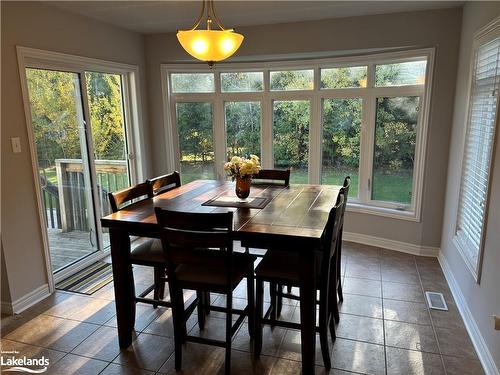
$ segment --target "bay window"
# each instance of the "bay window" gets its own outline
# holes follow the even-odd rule
[[[433,49],[420,50],[336,59],[309,60],[288,62],[219,64],[212,69],[202,65],[163,65],[168,152],[174,159],[168,161],[171,169],[180,169],[184,183],[199,178],[225,178],[223,163],[235,155],[258,154],[264,168],[291,168],[291,183],[333,184],[341,185],[346,175],[351,176],[349,210],[419,221],[430,83]]]

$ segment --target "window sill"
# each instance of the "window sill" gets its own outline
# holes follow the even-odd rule
[[[352,203],[348,203],[347,208],[347,212],[352,212],[368,214],[372,215],[385,217],[402,220],[410,221],[419,223],[420,219],[415,211],[403,211],[396,209],[390,208],[380,207],[369,205],[354,202]]]

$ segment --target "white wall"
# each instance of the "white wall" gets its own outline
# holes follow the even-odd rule
[[[11,300],[15,301],[47,283],[41,232],[38,212],[36,207],[35,182],[33,177],[17,61],[16,46],[23,46],[131,64],[138,65],[142,74],[142,102],[145,108],[146,99],[144,74],[145,68],[143,38],[138,34],[127,31],[35,2],[9,2],[1,1],[1,104],[3,110],[1,114],[1,199],[2,205],[1,210],[3,254],[6,268]],[[10,137],[21,137],[22,154],[11,153]],[[144,127],[147,131],[147,113],[144,109]],[[150,165],[149,154],[144,156]],[[146,144],[148,139],[146,130]]]
[[[457,283],[475,322],[496,364],[497,369],[500,369],[500,332],[493,330],[493,314],[500,315],[500,138],[500,130],[497,122],[496,152],[494,156],[494,168],[492,172],[492,181],[487,230],[485,241],[483,266],[481,284],[477,284],[465,264],[452,242],[457,215],[464,139],[465,134],[468,86],[472,45],[475,32],[495,18],[500,16],[500,2],[472,2],[466,4],[463,11],[463,16],[456,90],[447,183],[445,212],[441,248],[444,259]]]
[[[349,212],[346,216],[346,231],[424,246],[439,247],[440,243],[445,190],[443,180],[446,173],[459,42],[460,34],[461,8],[346,18],[237,28],[245,37],[245,42],[234,57],[250,59],[263,56],[364,50],[374,48],[429,47],[433,46],[437,48],[430,114],[428,149],[426,160],[425,179],[423,198],[422,221],[419,223]],[[145,35],[146,48],[150,122],[154,157],[154,172],[159,174],[167,171],[166,150],[162,112],[163,99],[161,92],[160,63],[187,61],[187,54],[179,45],[174,33]]]

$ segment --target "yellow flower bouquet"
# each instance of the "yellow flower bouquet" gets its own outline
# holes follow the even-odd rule
[[[224,169],[227,173],[233,180],[236,178],[250,178],[259,172],[261,168],[260,164],[259,157],[255,155],[250,155],[250,158],[246,158],[235,156],[232,157],[230,161],[226,162],[224,165]]]

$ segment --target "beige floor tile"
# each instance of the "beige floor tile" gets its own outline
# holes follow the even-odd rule
[[[380,266],[377,264],[372,264],[371,262],[366,264],[362,264],[351,259],[347,262],[345,277],[355,277],[368,279],[375,280],[381,280],[380,270]]]
[[[378,298],[382,297],[381,290],[381,282],[377,280],[371,280],[359,278],[345,277],[343,284],[343,291],[344,293],[361,295],[365,296],[378,297]]]
[[[387,364],[387,375],[443,375],[445,374],[440,355],[436,354],[420,352],[388,347],[386,350]]]
[[[413,302],[425,303],[424,296],[420,285],[411,285],[389,282],[385,281],[382,283],[383,299],[392,299]]]
[[[157,371],[170,356],[174,350],[174,345],[173,340],[165,337],[143,333],[141,333],[132,343],[130,347],[122,351],[119,355],[113,362],[119,364],[129,367],[133,367],[153,371]]]
[[[259,360],[255,361],[253,358],[253,354],[246,352],[242,352],[234,350],[231,353],[231,375],[248,375],[252,374],[255,375],[266,374],[270,374],[276,362],[276,358],[261,355]],[[220,375],[224,375],[224,369],[222,365],[217,374]]]
[[[263,337],[261,354],[269,356],[276,356],[286,332],[286,329],[279,327],[275,327],[273,330],[269,325],[264,325],[262,335]],[[243,324],[234,338],[232,344],[233,349],[249,352],[253,352],[254,348],[254,341],[249,338],[248,329],[247,323]]]
[[[382,272],[390,272],[395,271],[408,273],[413,275],[417,275],[417,269],[413,259],[411,260],[406,260],[387,258],[382,258],[381,264],[381,268]]]
[[[431,326],[405,323],[393,321],[385,321],[385,333],[386,345],[399,348],[435,353],[439,353],[439,349],[437,343],[434,332]]]
[[[420,285],[420,280],[418,274],[404,271],[396,270],[388,270],[386,269],[381,271],[382,277],[382,281],[396,282],[399,283],[415,285]]]
[[[384,337],[383,320],[372,318],[345,314],[341,314],[339,323],[336,330],[337,337],[362,341],[384,345]]]
[[[441,354],[459,357],[465,357],[475,359],[477,359],[477,355],[470,339],[468,335],[466,330],[461,330],[438,327],[435,327],[437,337]]]
[[[48,367],[50,368],[58,361],[66,355],[66,353],[59,351],[39,347],[17,342],[3,339],[1,341],[1,347],[0,349],[2,353],[3,361],[7,361],[9,358],[15,358],[17,359],[25,357],[34,359],[38,359],[44,357],[48,359],[49,363]],[[2,366],[0,371],[3,371],[7,368],[13,367],[11,366]],[[35,369],[35,366],[30,368]],[[10,354],[5,352],[10,352]]]
[[[373,297],[360,296],[356,295],[348,294],[344,293],[344,299],[343,303],[339,306],[340,312],[350,314],[365,316],[376,318],[382,318],[382,299]]]
[[[123,366],[112,363],[111,363],[98,375],[153,375],[156,373],[146,370]]]
[[[155,309],[152,305],[144,304],[136,304],[136,317],[134,329],[138,332],[144,330],[148,325],[156,319],[160,317],[168,309],[163,307],[159,307]],[[117,323],[116,316],[114,316],[103,324],[112,327],[117,327]]]
[[[432,321],[434,326],[439,327],[448,328],[458,330],[465,330],[465,326],[462,318],[454,302],[447,301],[448,311],[429,309]]]
[[[393,300],[383,299],[384,309],[384,319],[388,320],[392,320],[410,323],[421,324],[425,324],[430,325],[431,323],[428,309],[426,305],[421,303],[408,302],[404,301]]]
[[[342,370],[358,372],[372,375],[381,375],[385,374],[385,363],[384,346],[373,344],[350,340],[347,340],[338,338],[335,343],[332,355],[332,363],[334,367]]]
[[[108,362],[98,360],[79,356],[71,354],[68,354],[54,365],[50,370],[50,375],[95,375],[99,374],[108,364]]]
[[[41,315],[24,324],[7,335],[5,338],[8,339],[33,345],[68,352],[72,350],[91,334],[100,327],[92,324],[64,319],[45,315]]]
[[[281,344],[276,356],[280,358],[288,359],[296,361],[301,361],[301,352],[302,348],[301,343],[301,332],[297,330],[287,330]],[[315,361],[316,365],[324,366],[323,358],[320,345],[319,334],[316,335],[315,354]],[[333,347],[330,334],[328,338],[329,344],[328,350],[330,354]]]
[[[174,336],[173,319],[171,309],[163,309],[161,315],[151,322],[147,327],[143,329],[143,332],[173,338]],[[188,332],[194,327],[197,322],[197,315],[192,314],[186,323],[186,328]]]
[[[69,297],[61,299],[60,303],[56,303],[45,311],[44,314],[69,319],[87,322],[97,324],[103,324],[115,315],[115,303],[112,301],[74,294]]]
[[[448,375],[485,375],[484,371],[479,360],[476,360],[468,358],[463,358],[447,356],[443,356],[443,359],[447,374]]]
[[[115,283],[111,282],[110,283],[100,289],[93,294],[92,296],[96,298],[104,299],[112,301],[114,301],[115,297],[114,290],[114,284]]]
[[[120,353],[120,349],[118,339],[118,333],[117,329],[112,327],[102,326],[75,348],[71,351],[74,354],[110,362]]]
[[[225,340],[226,330],[226,320],[218,318],[212,317],[212,312],[206,319],[204,330],[200,330],[197,322],[189,332],[189,335],[193,336],[197,336],[207,338],[218,340]]]
[[[182,374],[189,375],[209,375],[216,374],[224,365],[224,360],[225,350],[222,348],[200,344],[192,343],[183,344],[182,355]],[[175,359],[173,354],[163,365],[160,369],[158,373],[171,375],[176,374],[175,367]]]

